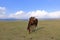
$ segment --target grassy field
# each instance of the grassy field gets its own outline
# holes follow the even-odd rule
[[[39,21],[38,24],[38,26],[35,32],[33,32],[30,34],[28,34],[27,27],[28,22],[26,21],[16,21],[14,22],[10,21],[12,22],[5,21],[7,22],[3,21],[0,21],[0,40],[60,40],[60,20],[42,20],[44,21]]]

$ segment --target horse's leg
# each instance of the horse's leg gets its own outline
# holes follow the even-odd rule
[[[35,24],[34,26],[33,24],[33,32],[35,32],[36,28]]]
[[[35,26],[35,25],[31,26],[30,25],[29,31],[29,35],[31,32],[35,32],[36,27]]]
[[[29,34],[32,32],[31,27],[29,29]]]
[[[28,30],[30,35],[30,28]]]
[[[29,31],[30,34],[33,30],[32,26],[30,26]]]

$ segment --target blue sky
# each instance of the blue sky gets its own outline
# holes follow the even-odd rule
[[[60,10],[59,6],[60,8],[60,0],[0,0],[0,6],[2,7],[6,7],[7,9],[7,10],[11,11],[15,11],[13,12],[20,10],[26,11],[39,10],[44,10],[51,11]]]
[[[48,17],[48,18],[51,18],[51,17],[54,16],[53,18],[56,18],[54,14],[54,13],[57,14],[57,15],[60,16],[60,0],[0,0],[0,18],[27,18],[27,17],[30,17],[30,15],[32,15],[33,14],[34,16],[38,16],[38,18],[47,18]],[[41,11],[42,15],[39,14]],[[43,12],[45,12],[46,14],[44,15],[44,13]],[[42,17],[42,15],[44,15],[44,17]],[[53,15],[51,17],[49,15]],[[34,15],[34,13],[37,15]],[[3,12],[5,12],[5,14]],[[40,15],[38,16],[38,14]],[[57,18],[59,18],[58,16]],[[33,12],[35,12],[33,13]],[[57,14],[57,13],[59,13]],[[3,14],[1,15],[1,14]],[[39,13],[38,12],[39,12]],[[30,14],[29,13],[30,13]],[[49,14],[50,13],[50,14]],[[59,14],[59,15],[58,14]],[[47,15],[47,16],[46,15]],[[40,17],[41,16],[41,17]],[[45,17],[46,16],[46,17]]]

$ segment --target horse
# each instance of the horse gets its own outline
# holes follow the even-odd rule
[[[36,28],[38,23],[38,19],[34,17],[30,17],[29,20],[27,29],[29,32],[29,34],[34,31],[35,31]]]

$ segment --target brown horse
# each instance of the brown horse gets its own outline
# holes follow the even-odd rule
[[[34,17],[30,17],[29,20],[27,30],[28,28],[29,33],[30,33],[36,29],[34,28],[36,28],[38,23],[38,19]]]

